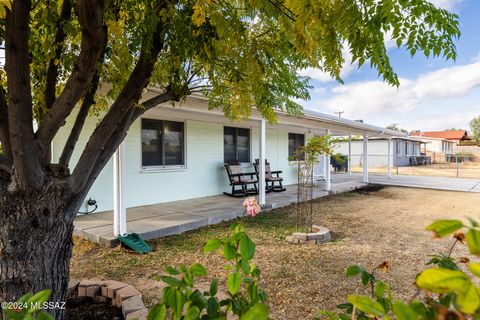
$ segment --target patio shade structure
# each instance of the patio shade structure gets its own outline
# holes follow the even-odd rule
[[[276,111],[277,123],[273,124],[267,123],[256,109],[253,109],[249,119],[241,123],[251,128],[258,128],[258,142],[259,174],[259,190],[258,201],[261,206],[267,206],[265,176],[265,160],[267,156],[266,151],[268,147],[266,136],[268,128],[289,131],[294,130],[306,132],[312,135],[326,135],[346,137],[363,136],[363,182],[368,184],[368,139],[372,137],[381,137],[388,138],[408,136],[404,133],[387,129],[381,127],[317,112],[305,109],[303,116],[295,116],[282,111]],[[176,119],[185,119],[187,115],[193,116],[200,121],[211,121],[225,122],[225,118],[221,110],[209,110],[207,97],[199,96],[192,96],[193,103],[189,103],[174,105],[160,105],[150,111],[160,114],[166,114]],[[120,146],[114,158],[114,235],[121,235],[127,232],[126,223],[126,214],[124,185],[129,181],[125,181],[124,146]],[[324,162],[325,190],[330,191],[330,172],[329,168],[330,156],[324,155]],[[150,87],[143,98],[148,99],[162,92]],[[351,175],[351,144],[349,144],[348,170]],[[391,176],[391,151],[389,147],[389,161],[388,176]]]

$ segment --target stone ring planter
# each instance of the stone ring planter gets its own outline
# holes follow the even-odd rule
[[[115,306],[121,309],[125,320],[143,320],[147,319],[148,311],[144,304],[139,291],[129,284],[112,280],[103,281],[91,280],[70,280],[67,295],[70,297],[78,296],[79,297],[90,297],[100,302],[111,302],[113,306]]]
[[[331,241],[331,235],[329,229],[321,226],[313,225],[312,228],[312,232],[308,233],[304,233],[296,232],[291,235],[286,237],[287,241],[292,243],[299,244],[311,243],[320,244],[326,242]]]

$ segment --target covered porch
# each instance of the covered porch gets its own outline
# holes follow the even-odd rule
[[[223,195],[212,196],[136,207],[126,209],[125,215],[127,232],[140,234],[144,239],[148,240],[181,233],[225,221],[234,219],[243,215],[242,198],[234,198]],[[103,213],[79,216],[74,221],[74,234],[85,239],[108,246],[113,246],[117,244],[117,240],[114,234],[114,215],[112,211],[102,212]],[[314,190],[314,198],[320,198],[332,193],[347,192],[364,186],[361,175],[333,174],[329,192],[325,191],[325,182],[318,182]],[[264,206],[264,211],[287,206],[297,201],[297,185],[287,185],[286,191],[278,193],[273,192],[265,195],[268,206]]]

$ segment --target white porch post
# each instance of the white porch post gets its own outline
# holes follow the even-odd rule
[[[351,166],[352,162],[351,160],[352,156],[351,147],[351,135],[349,136],[348,145],[348,163],[347,161],[348,167],[348,175],[351,176],[352,174]]]
[[[330,155],[326,155],[325,158],[325,190],[327,191],[331,191],[331,183],[330,164]],[[330,130],[328,129],[326,133],[328,135],[330,135]]]
[[[266,200],[265,169],[265,165],[266,151],[265,153],[266,145],[266,119],[261,119],[260,127],[259,144],[259,184],[258,182],[259,188],[259,202],[260,206],[264,206],[266,204]]]
[[[388,154],[387,167],[387,177],[390,178],[392,177],[392,150],[391,143],[392,145],[392,140],[390,137],[388,140],[388,149],[387,156]]]
[[[363,135],[363,181],[364,183],[368,183],[369,182],[368,177],[368,137],[365,135]]]
[[[125,166],[124,162],[125,158],[125,146],[123,141],[117,150],[114,155],[113,163],[114,177],[113,181],[114,185],[114,230],[113,232],[115,236],[119,236],[127,234],[126,225],[126,211],[124,199],[124,188]]]

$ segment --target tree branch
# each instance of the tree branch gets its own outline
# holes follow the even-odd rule
[[[105,36],[103,25],[103,1],[99,0],[81,0],[78,4],[78,13],[82,31],[82,38],[81,51],[77,61],[63,91],[53,104],[44,119],[40,124],[37,133],[37,138],[43,152],[47,150],[50,143],[60,127],[64,125],[65,120],[78,102],[85,93],[98,67],[97,63],[102,51]]]
[[[70,20],[71,15],[72,5],[71,0],[64,0],[63,2],[60,16],[56,24],[56,32],[53,46],[55,53],[53,57],[49,61],[46,76],[45,95],[45,99],[47,111],[52,106],[55,100],[56,96],[56,86],[57,82],[59,65],[58,62],[60,59],[63,51],[64,43],[66,37],[66,33],[64,29],[64,25],[66,21]]]
[[[70,184],[73,190],[79,190],[83,189],[92,176],[96,177],[121,142],[119,138],[128,128],[121,128],[122,124],[130,126],[131,122],[128,118],[132,116],[136,103],[140,100],[143,90],[148,84],[150,78],[157,58],[164,45],[163,38],[163,31],[166,23],[159,20],[156,25],[151,39],[145,39],[141,51],[139,59],[127,82],[114,103],[92,134],[70,178]],[[92,163],[96,163],[100,161],[99,166],[92,166]],[[168,5],[164,1],[162,5]]]
[[[75,120],[75,122],[66,142],[63,150],[59,160],[59,163],[61,166],[68,167],[69,163],[77,142],[82,130],[89,111],[91,107],[95,102],[94,98],[99,84],[99,77],[97,73],[93,78],[91,86],[88,90],[85,96],[82,104]]]
[[[5,68],[7,73],[8,97],[8,121],[10,133],[10,140],[13,164],[14,164],[14,179],[16,187],[24,191],[41,189],[43,183],[44,173],[41,167],[38,155],[38,146],[36,142],[33,130],[32,99],[30,83],[30,56],[28,42],[29,44],[29,19],[31,3],[29,0],[23,1],[13,1],[11,11],[8,11],[6,18],[5,44],[6,60]]]
[[[59,162],[60,166],[68,167],[70,160],[75,148],[76,144],[81,133],[86,119],[91,106],[95,104],[95,96],[99,86],[100,80],[100,73],[98,69],[97,70],[88,89],[86,93],[72,129],[62,152]],[[100,64],[104,62],[107,43],[108,43],[108,37],[106,36],[104,39],[104,44],[101,55],[98,62]],[[108,26],[104,25],[104,31],[106,35],[107,33],[107,27]]]
[[[105,147],[99,155],[93,166],[91,166],[91,174],[85,181],[82,187],[83,190],[90,188],[99,174],[125,137],[129,128],[133,122],[137,120],[139,116],[148,110],[162,103],[177,99],[170,90],[164,93],[150,99],[146,101],[142,104],[143,108],[133,108],[129,110],[118,124],[117,128],[118,130],[115,134],[111,135],[109,140],[104,145]]]

